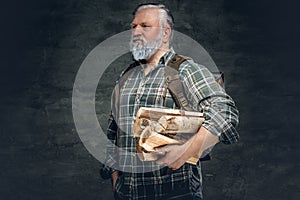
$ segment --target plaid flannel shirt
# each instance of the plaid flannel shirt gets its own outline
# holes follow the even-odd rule
[[[111,114],[107,134],[108,139],[119,147],[123,151],[119,151],[114,145],[108,145],[107,152],[107,161],[106,165],[123,172],[117,182],[116,192],[128,199],[155,199],[166,196],[168,192],[181,188],[191,189],[190,182],[190,178],[196,178],[201,184],[201,172],[200,163],[198,166],[198,177],[193,177],[192,168],[189,164],[185,164],[179,169],[170,172],[166,166],[162,168],[154,162],[141,162],[136,155],[136,138],[133,137],[133,129],[134,119],[138,110],[140,107],[177,108],[170,93],[166,91],[164,71],[165,65],[176,53],[171,49],[160,60],[158,65],[145,77],[142,65],[135,67],[119,91],[119,103],[118,110]],[[180,66],[179,73],[190,107],[204,113],[205,120],[202,125],[213,134],[219,136],[221,142],[228,144],[237,142],[239,137],[235,128],[238,124],[238,112],[233,100],[215,80],[213,76],[206,67],[194,63],[190,60],[186,60]],[[134,171],[139,173],[131,173],[129,169]]]

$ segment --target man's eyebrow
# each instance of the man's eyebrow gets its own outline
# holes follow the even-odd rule
[[[131,28],[132,27],[136,27],[137,25],[146,26],[152,26],[150,24],[146,22],[142,22],[142,23],[137,24],[139,23],[130,23]]]

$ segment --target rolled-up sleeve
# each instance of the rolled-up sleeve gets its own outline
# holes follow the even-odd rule
[[[225,91],[215,80],[213,75],[206,67],[197,64],[190,61],[185,61],[180,67],[179,71],[180,75],[187,97],[192,108],[204,113],[205,120],[202,125],[213,134],[218,136],[220,139],[220,141],[226,144],[236,143],[239,139],[239,135],[236,129],[239,122],[238,117],[239,113],[233,100]]]

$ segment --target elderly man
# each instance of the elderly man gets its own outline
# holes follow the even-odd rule
[[[232,99],[214,79],[213,75],[203,66],[196,64],[189,59],[180,64],[178,72],[190,107],[204,113],[205,121],[197,132],[186,143],[179,145],[168,145],[156,149],[157,153],[162,156],[157,160],[150,162],[142,162],[135,156],[136,150],[136,139],[133,135],[133,126],[136,113],[140,107],[159,107],[178,108],[169,92],[165,89],[166,81],[164,73],[167,62],[175,56],[175,51],[169,46],[173,27],[173,18],[166,6],[159,4],[143,4],[138,6],[134,12],[134,18],[131,24],[132,32],[130,47],[135,63],[127,73],[126,78],[114,93],[112,101],[113,103],[107,136],[118,148],[109,147],[106,166],[110,166],[113,190],[117,199],[202,199],[202,183],[200,161],[196,166],[186,163],[189,158],[202,152],[220,141],[228,144],[237,142],[239,137],[235,128],[238,123],[238,112]]]

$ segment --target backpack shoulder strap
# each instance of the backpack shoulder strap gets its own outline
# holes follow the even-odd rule
[[[184,110],[191,110],[193,109],[189,107],[187,98],[186,98],[183,87],[182,83],[179,76],[179,70],[180,66],[183,62],[187,60],[191,60],[191,58],[189,57],[184,56],[176,54],[175,55],[166,65],[165,72],[165,74],[167,87],[174,101],[177,106]],[[224,73],[222,72],[213,72],[214,77],[217,83],[221,85],[224,89]]]
[[[167,64],[167,66],[172,68],[178,71],[180,66],[183,62],[187,60],[191,60],[191,58],[189,57],[184,56],[176,54],[175,55],[172,59],[171,58]]]
[[[191,110],[193,109],[189,107],[187,99],[184,92],[183,86],[180,79],[178,71],[181,64],[188,59],[192,59],[187,57],[186,57],[176,54],[175,55],[172,59],[171,57],[170,61],[166,64],[165,72],[166,82],[166,86],[170,93],[176,105],[180,108],[184,110]]]
[[[131,64],[121,73],[119,80],[117,82],[118,85],[121,86],[124,84],[124,83],[128,78],[130,74],[131,73],[127,73],[138,65],[138,62],[135,62]]]

